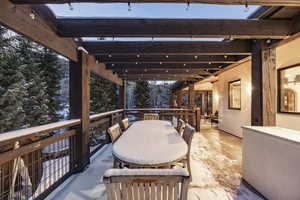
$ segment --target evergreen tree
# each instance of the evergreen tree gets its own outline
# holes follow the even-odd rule
[[[13,42],[13,38],[6,37],[3,35],[7,34],[7,30],[0,26],[0,89],[0,133],[13,130],[18,129],[23,127],[25,123],[25,112],[23,109],[23,99],[27,94],[25,86],[25,78],[21,72],[21,68],[18,62],[18,56],[14,53],[14,49],[11,45]]]
[[[93,73],[91,73],[90,82],[90,109],[92,113],[96,113],[108,111],[113,110],[117,108],[116,101],[116,88],[115,84]]]
[[[150,108],[151,106],[150,90],[149,83],[146,81],[136,81],[136,86],[134,92],[135,107],[138,108]]]
[[[35,126],[39,125],[44,124],[50,121],[48,103],[49,97],[46,92],[47,88],[47,85],[45,81],[45,77],[43,75],[43,70],[40,66],[39,51],[40,51],[39,46],[30,41],[23,37],[18,36],[18,46],[16,54],[19,56],[20,64],[22,68],[22,72],[26,80],[26,84],[27,94],[24,99],[23,106],[26,116],[26,126]]]
[[[63,76],[61,63],[59,63],[59,59],[58,57],[53,51],[43,47],[41,51],[39,56],[40,58],[40,66],[43,70],[43,74],[47,85],[45,93],[46,93],[48,97],[48,101],[46,103],[51,121],[58,121],[62,117],[59,112],[63,109],[62,104],[61,98],[59,98],[61,86],[60,82]]]

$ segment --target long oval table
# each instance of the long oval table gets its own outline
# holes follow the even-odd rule
[[[132,124],[114,144],[112,152],[115,158],[125,163],[132,165],[152,167],[165,166],[173,163],[177,161],[182,159],[187,154],[188,148],[187,144],[177,132],[170,122],[166,121],[156,120],[148,120],[144,121],[139,121]]]

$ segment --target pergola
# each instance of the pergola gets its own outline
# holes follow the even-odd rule
[[[130,4],[131,1],[114,0],[2,0],[0,11],[0,23],[22,34],[70,59],[70,72],[71,104],[85,108],[81,112],[86,112],[89,108],[83,105],[89,97],[89,73],[93,72],[120,85],[125,85],[125,80],[178,80],[174,86],[174,91],[189,86],[192,91],[195,82],[220,73],[235,64],[243,62],[251,57],[252,61],[252,85],[255,89],[252,94],[253,102],[253,109],[257,110],[258,115],[253,117],[253,124],[262,123],[262,113],[263,85],[262,80],[268,80],[268,71],[263,74],[263,66],[272,66],[272,58],[271,47],[283,41],[289,40],[297,35],[300,29],[298,13],[300,9],[300,2],[296,0],[198,0],[192,1],[166,0],[144,0],[137,3],[202,3],[240,5],[265,5],[259,9],[247,19],[164,19],[112,18],[78,18],[56,17],[52,11],[44,4],[50,4],[90,2],[99,3],[107,3],[124,2]],[[124,37],[145,38],[166,37],[179,38],[175,41],[107,41],[103,40],[93,41],[83,41],[80,37],[116,37],[120,38]],[[220,41],[196,41],[180,40],[180,38],[224,38]],[[124,104],[126,94],[119,100]],[[124,87],[121,94],[125,94]],[[73,96],[72,90],[76,91]],[[80,103],[78,99],[83,99]]]

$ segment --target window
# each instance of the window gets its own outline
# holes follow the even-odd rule
[[[241,108],[241,80],[234,80],[236,81],[231,81],[228,86],[229,88],[229,98],[228,102],[229,106],[229,109],[233,109],[240,110]]]
[[[278,107],[279,112],[288,113],[299,113],[300,115],[300,101],[299,97],[300,93],[300,64],[298,65],[289,67],[279,70],[279,74],[278,78],[279,84],[278,89],[279,89],[278,93],[279,97],[279,109]]]

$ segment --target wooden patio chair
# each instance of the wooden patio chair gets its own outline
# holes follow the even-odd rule
[[[108,128],[108,133],[110,137],[112,143],[113,143],[121,136],[122,132],[120,127],[119,124],[116,124],[112,126],[113,127]]]
[[[103,180],[106,187],[107,195],[107,200],[174,200],[187,200],[187,193],[189,181],[189,177],[188,173],[184,170],[180,169],[110,169],[105,172]]]
[[[123,132],[124,131],[129,127],[129,120],[130,119],[126,118],[124,119],[120,122],[120,126]]]
[[[184,131],[185,125],[186,123],[181,119],[179,119],[177,125],[177,127],[176,128],[179,134],[182,135]]]
[[[188,146],[188,152],[185,158],[174,165],[182,167],[187,168],[187,169],[189,173],[191,181],[192,180],[191,163],[191,146],[193,137],[195,133],[196,132],[194,128],[188,124],[186,124],[184,131],[182,136],[183,138],[186,142]]]
[[[144,120],[159,120],[159,114],[155,113],[148,113],[144,114]]]

